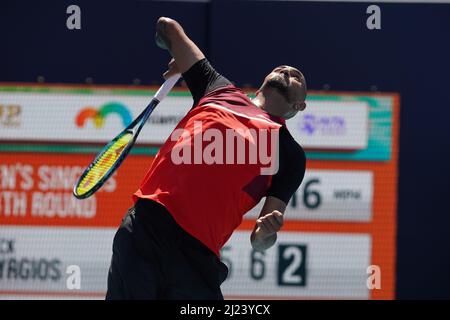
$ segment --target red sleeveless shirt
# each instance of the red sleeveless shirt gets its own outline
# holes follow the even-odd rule
[[[201,242],[219,256],[220,250],[241,222],[243,215],[257,204],[265,196],[270,184],[272,174],[261,174],[262,170],[270,166],[265,155],[274,157],[280,127],[284,124],[283,120],[272,116],[254,105],[242,91],[231,85],[213,91],[203,97],[195,107],[191,109],[179,123],[171,135],[161,148],[133,197],[134,202],[139,198],[150,199],[163,205],[183,229]],[[246,144],[239,145],[238,139]]]

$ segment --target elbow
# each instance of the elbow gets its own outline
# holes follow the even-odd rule
[[[160,17],[157,22],[156,27],[156,33],[155,37],[156,43],[160,48],[171,51],[172,43],[176,39],[176,35],[182,31],[181,27],[175,20],[165,17]]]
[[[160,17],[157,21],[157,26],[161,26],[160,27],[164,25],[170,24],[173,20],[167,17]]]
[[[157,32],[161,32],[168,36],[176,32],[177,29],[179,24],[174,20],[170,18],[166,17],[160,17],[157,22],[156,27]]]

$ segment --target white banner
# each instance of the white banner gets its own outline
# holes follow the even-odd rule
[[[367,285],[367,269],[371,261],[371,236],[363,234],[342,234],[291,232],[283,232],[278,235],[277,243],[263,254],[252,250],[250,242],[250,232],[236,232],[222,250],[222,260],[229,265],[230,273],[222,288],[223,294],[231,298],[266,298],[270,299],[285,298],[291,299],[316,298],[369,299],[369,292]]]
[[[300,187],[291,199],[286,209],[285,218],[287,220],[328,221],[357,222],[369,222],[372,218],[373,192],[373,173],[369,171],[325,170],[316,170],[312,169],[306,171],[304,179]],[[264,198],[258,205],[245,215],[245,218],[252,219],[256,219],[262,208],[264,202]]]
[[[317,101],[307,102],[307,108],[302,112],[293,118],[287,121],[287,126],[295,139],[303,146],[310,149],[320,149],[357,150],[366,149],[368,144],[369,130],[369,107],[366,102],[352,101],[328,101]]]
[[[107,287],[107,277],[112,251],[112,241],[116,229],[88,228],[50,228],[28,227],[7,227],[1,226],[0,231],[0,289],[0,299],[4,296],[17,296],[21,295],[32,297],[36,294],[43,296],[72,298],[72,296],[93,297],[100,299],[104,299]],[[69,278],[77,272],[71,266],[78,267],[80,272],[80,289],[70,287],[74,282]]]
[[[222,260],[231,267],[229,276],[223,285],[223,292],[226,298],[278,297],[283,298],[319,297],[326,298],[369,298],[369,293],[366,284],[367,277],[366,270],[370,263],[371,239],[369,235],[361,234],[341,234],[290,232],[280,232],[277,244],[263,255],[252,252],[250,241],[250,232],[237,230],[222,251]],[[107,286],[107,276],[112,250],[112,242],[116,229],[112,228],[70,228],[4,227],[0,227],[0,299],[15,297],[42,298],[87,298],[104,299]],[[73,288],[75,268],[79,268],[80,288]]]
[[[151,96],[83,94],[8,93],[0,92],[0,105],[18,108],[19,112],[9,124],[6,120],[0,126],[0,140],[21,141],[107,143],[119,133],[136,117],[142,112],[151,100]],[[161,144],[168,138],[171,132],[192,106],[192,99],[187,95],[186,97],[166,97],[155,109],[139,136],[137,143],[154,144]]]
[[[151,98],[150,96],[102,94],[100,90],[92,94],[0,92],[0,141],[62,142],[95,143],[107,143],[129,124],[147,105]],[[368,141],[368,106],[365,102],[351,101],[308,101],[308,108],[286,123],[295,139],[306,149],[320,149],[351,150],[366,149]],[[171,132],[192,106],[191,96],[168,96],[157,107],[142,130],[137,142],[143,144],[162,144],[169,136]]]

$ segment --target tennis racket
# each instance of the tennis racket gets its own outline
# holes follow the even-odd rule
[[[156,93],[148,105],[134,121],[111,141],[102,149],[76,182],[73,191],[74,196],[79,199],[83,199],[88,197],[95,193],[119,167],[128,154],[135,142],[142,128],[155,108],[166,96],[181,76],[180,74],[176,74],[166,80]]]

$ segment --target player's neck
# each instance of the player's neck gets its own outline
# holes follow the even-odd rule
[[[267,99],[262,94],[258,94],[256,97],[251,100],[254,105],[263,110],[270,115],[278,117],[280,117],[279,115],[273,112],[270,111],[273,110],[268,103]]]
[[[262,98],[259,96],[254,97],[256,98],[251,99],[252,103],[258,107],[259,108],[264,109],[263,106],[264,102],[264,98],[260,99]]]

